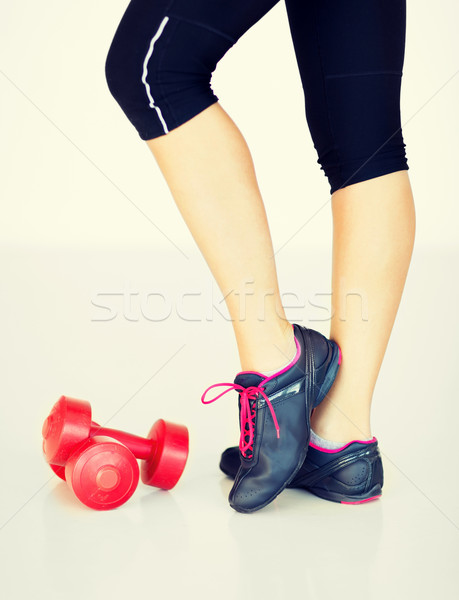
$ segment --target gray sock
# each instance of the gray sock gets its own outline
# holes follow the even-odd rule
[[[320,448],[330,450],[334,450],[342,447],[344,444],[340,442],[336,442],[327,440],[319,436],[311,429],[310,443],[312,443]]]

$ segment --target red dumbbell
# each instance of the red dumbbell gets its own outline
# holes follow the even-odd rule
[[[113,429],[101,427],[91,420],[91,407],[88,402],[62,396],[52,409],[43,426],[43,450],[47,461],[58,476],[67,481],[79,499],[88,506],[101,510],[113,508],[126,502],[135,490],[139,477],[139,470],[136,458],[143,460],[141,472],[142,481],[146,484],[164,489],[171,489],[178,481],[184,469],[188,453],[188,429],[184,426],[159,420],[154,424],[146,438],[141,437]]]

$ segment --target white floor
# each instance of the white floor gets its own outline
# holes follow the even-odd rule
[[[2,488],[0,499],[1,590],[3,599],[86,599],[140,597],[226,599],[242,598],[279,599],[295,597],[318,599],[457,598],[459,533],[457,426],[459,411],[455,386],[458,290],[456,282],[458,254],[452,251],[419,249],[414,259],[405,296],[376,392],[373,425],[383,453],[386,479],[382,500],[359,506],[340,506],[291,489],[285,492],[269,507],[253,515],[236,514],[225,501],[232,483],[218,471],[219,453],[237,440],[236,396],[227,396],[207,408],[200,404],[200,393],[211,383],[231,380],[238,367],[230,328],[209,274],[194,250],[188,262],[176,251],[157,253],[153,248],[117,250],[43,249],[4,246],[1,255],[2,376],[0,386],[3,401],[0,428]],[[140,485],[129,502],[115,511],[95,512],[80,505],[63,482],[52,475],[41,454],[41,423],[61,393],[91,400],[95,420],[142,435],[158,417],[185,423],[190,428],[191,452],[185,473],[175,489],[166,493]],[[328,254],[305,250],[301,264],[288,250],[278,256],[282,290],[299,295],[295,302],[305,307],[288,309],[290,318],[327,332],[327,312],[324,308],[329,277]]]

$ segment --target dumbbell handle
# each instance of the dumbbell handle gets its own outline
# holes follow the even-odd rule
[[[143,460],[148,459],[151,455],[155,444],[154,440],[145,438],[118,430],[99,426],[97,423],[91,422],[90,437],[97,436],[106,436],[115,439],[125,445],[133,453],[136,458]]]

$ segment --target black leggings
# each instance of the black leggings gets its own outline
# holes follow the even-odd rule
[[[405,0],[286,0],[290,28],[305,95],[306,117],[321,167],[329,179],[332,193],[345,186],[395,171],[408,169],[400,121],[400,89],[404,56],[406,11]],[[109,51],[106,64],[106,77],[111,92],[144,141],[163,135],[187,121],[218,100],[211,88],[210,80],[218,62],[243,34],[275,5],[279,0],[132,0],[119,25]]]

